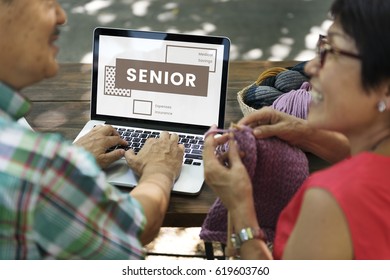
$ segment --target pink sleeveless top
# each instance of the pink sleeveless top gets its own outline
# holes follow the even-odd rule
[[[328,191],[336,200],[344,213],[349,225],[349,228],[352,240],[355,259],[390,259],[390,157],[386,157],[371,153],[365,152],[341,162],[328,169],[321,171],[315,173],[307,179],[291,201],[282,212],[277,223],[276,234],[274,246],[274,255],[275,259],[282,259],[284,248],[293,229],[301,208],[305,191],[310,188],[319,187]]]

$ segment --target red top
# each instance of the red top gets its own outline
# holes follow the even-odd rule
[[[303,185],[290,202],[282,212],[278,221],[274,246],[274,259],[281,259],[283,255],[283,251],[285,246],[297,220],[303,200],[304,193],[307,189],[317,187],[327,190],[334,198],[338,203],[344,213],[349,225],[349,230],[351,234],[355,259],[390,259],[390,157],[386,157],[371,153],[365,152],[341,162],[332,167],[315,173],[306,180]]]

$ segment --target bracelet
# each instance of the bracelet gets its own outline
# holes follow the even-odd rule
[[[234,232],[231,236],[231,240],[235,248],[235,249],[239,249],[244,242],[249,240],[256,239],[262,240],[266,243],[266,237],[262,229],[258,228],[253,228],[247,227],[249,228],[244,228],[240,230],[238,234],[234,234]]]

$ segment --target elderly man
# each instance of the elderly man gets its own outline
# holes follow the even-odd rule
[[[53,0],[0,0],[0,238],[0,259],[139,259],[144,257],[143,246],[154,238],[159,230],[169,202],[171,188],[180,171],[184,147],[177,144],[178,137],[164,132],[160,138],[147,141],[143,149],[136,156],[131,149],[126,152],[122,150],[106,153],[107,147],[123,144],[122,140],[112,127],[104,126],[96,128],[74,145],[65,141],[59,135],[35,133],[20,126],[16,121],[29,112],[30,104],[19,92],[23,88],[55,75],[58,70],[56,55],[59,50],[55,43],[59,36],[58,27],[66,22],[66,14],[58,2]],[[105,175],[101,168],[124,156],[131,167],[141,176],[138,186],[129,194],[120,192],[105,181]]]

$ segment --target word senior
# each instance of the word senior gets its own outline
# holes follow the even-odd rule
[[[167,85],[170,83],[175,86],[179,86],[185,84],[186,87],[195,87],[195,83],[196,77],[193,73],[184,73],[184,74],[177,72],[170,73],[167,71],[158,71],[146,69],[139,69],[129,68],[127,71],[127,80],[131,82],[137,81],[141,83],[154,83]]]
[[[207,96],[210,70],[208,66],[181,64],[175,63],[148,61],[142,61],[116,58],[115,77],[115,88],[144,91],[158,93],[162,92],[167,93],[200,96]]]

